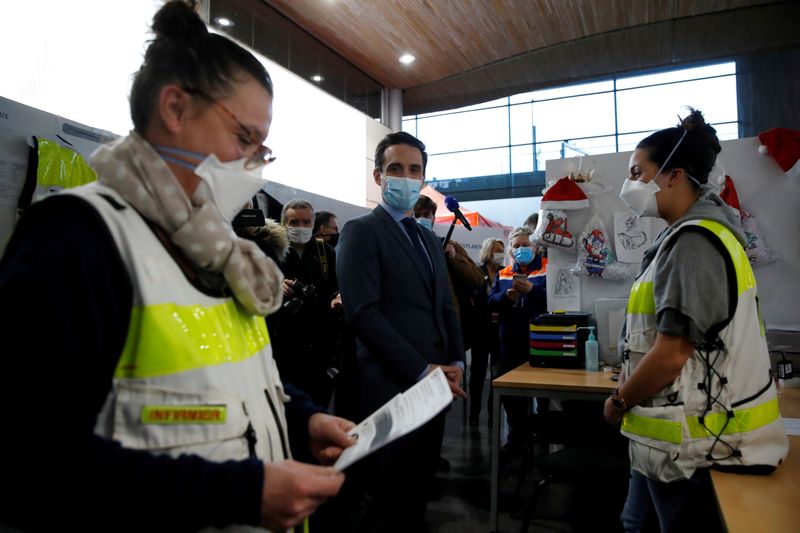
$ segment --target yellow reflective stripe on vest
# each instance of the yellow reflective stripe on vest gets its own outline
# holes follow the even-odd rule
[[[181,406],[169,405],[147,405],[142,408],[141,417],[141,423],[146,424],[171,425],[202,424],[204,425],[213,424],[225,424],[227,417],[227,407],[224,405],[185,405]]]
[[[116,378],[144,378],[165,375],[200,368],[245,360],[254,355],[270,342],[264,318],[246,313],[231,299],[224,303],[214,306],[162,304],[133,308],[131,316],[127,340],[115,373]]]
[[[720,434],[742,433],[760,428],[776,420],[780,415],[778,400],[775,398],[755,407],[734,411],[734,416],[728,420],[727,413],[717,412],[704,416],[705,427],[700,422],[699,417],[688,417],[687,421],[690,437],[695,438],[713,437]],[[708,427],[710,432],[705,428]]]
[[[86,162],[80,154],[68,148],[63,147],[52,141],[37,137],[38,151],[37,184],[44,187],[54,186],[66,189],[86,184],[97,180],[96,173]]]
[[[756,282],[753,271],[744,249],[739,241],[731,231],[719,222],[708,220],[701,220],[697,225],[708,229],[716,234],[727,250],[734,264],[737,278],[738,296],[756,286]]]
[[[645,282],[635,282],[632,286],[628,303],[627,314],[641,314],[654,315],[656,310],[655,305],[653,282],[649,281]]]
[[[686,417],[689,434],[692,439],[708,438],[723,434],[743,433],[754,430],[772,423],[780,417],[778,400],[775,398],[752,408],[737,410],[733,411],[733,417],[726,423],[728,415],[722,412],[715,412],[704,417],[705,428],[700,422],[699,416]],[[627,412],[623,415],[622,430],[626,432],[662,441],[680,444],[682,439],[680,422],[637,415],[631,412]]]
[[[741,244],[732,232],[721,223],[709,220],[700,220],[696,225],[706,228],[718,237],[728,252],[733,262],[737,279],[738,296],[755,287],[756,283],[753,272],[745,251]],[[627,314],[654,315],[656,311],[653,284],[652,280],[633,283],[630,293],[627,310]]]
[[[682,431],[680,422],[663,419],[659,419],[638,415],[628,411],[623,414],[622,427],[622,431],[646,437],[657,440],[680,444],[682,441]]]

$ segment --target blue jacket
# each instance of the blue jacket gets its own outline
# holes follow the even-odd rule
[[[491,292],[488,297],[490,309],[499,313],[500,327],[500,372],[506,372],[528,360],[529,350],[529,322],[539,315],[547,312],[546,273],[547,259],[537,255],[532,263],[525,267],[521,267],[515,263],[498,272]],[[533,288],[527,295],[523,295],[517,302],[513,302],[506,294],[507,290],[512,288],[514,274],[526,274],[529,282],[533,283]]]

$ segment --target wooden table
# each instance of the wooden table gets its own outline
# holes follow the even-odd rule
[[[605,400],[617,385],[610,379],[613,374],[602,372],[588,372],[584,370],[545,368],[532,367],[525,363],[492,381],[493,399],[492,457],[490,527],[492,531],[499,531],[498,511],[499,465],[500,433],[500,396],[518,396],[578,400]]]
[[[790,450],[782,465],[771,476],[757,476],[734,474],[712,471],[711,475],[721,515],[727,530],[732,533],[768,532],[773,533],[800,531],[800,518],[795,514],[800,504],[800,436],[790,436]],[[500,396],[518,396],[567,399],[604,400],[617,385],[610,378],[611,374],[581,370],[535,368],[526,363],[492,381],[493,396],[492,461],[490,529],[499,532],[498,509],[500,427]],[[782,416],[800,419],[800,388],[782,388],[779,399]]]
[[[768,532],[773,533],[800,531],[800,517],[796,514],[800,503],[800,436],[789,436],[790,448],[787,457],[774,473],[768,476],[755,476],[734,474],[712,471],[711,475],[721,516],[727,531],[734,533]],[[800,418],[800,388],[782,388],[779,399],[782,416],[792,418]]]

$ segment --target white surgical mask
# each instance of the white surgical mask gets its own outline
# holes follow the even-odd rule
[[[303,227],[286,227],[286,232],[288,240],[293,243],[300,244],[306,244],[312,238],[313,232],[313,228]]]
[[[659,217],[657,203],[655,195],[661,189],[655,181],[667,166],[672,156],[676,151],[689,131],[684,129],[683,133],[661,166],[655,174],[654,178],[646,183],[636,180],[626,180],[623,184],[623,186],[619,196],[628,206],[632,210],[640,217]],[[694,178],[690,178],[694,181],[699,184]]]
[[[194,173],[208,184],[212,192],[214,201],[226,221],[230,222],[254,194],[265,185],[265,181],[262,177],[263,166],[249,170],[245,169],[246,158],[221,163],[215,154],[211,154],[195,168]]]
[[[653,178],[652,180],[646,183],[636,180],[625,180],[620,193],[620,197],[626,205],[640,217],[659,217],[656,198],[655,194],[661,190]]]
[[[505,253],[500,252],[502,253],[494,253],[492,256],[492,260],[495,265],[500,266],[504,264],[505,258]]]
[[[206,155],[182,149],[156,145],[155,149],[159,152],[163,159],[190,169],[207,185],[208,190],[200,186],[195,194],[201,196],[210,192],[211,201],[217,206],[224,220],[230,223],[252,196],[267,182],[262,178],[263,166],[252,169],[245,169],[246,158],[222,163],[215,154]],[[171,154],[180,155],[198,160],[203,159],[200,164],[196,166],[181,159],[172,156]]]

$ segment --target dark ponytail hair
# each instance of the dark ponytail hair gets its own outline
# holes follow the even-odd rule
[[[237,81],[243,81],[242,74],[251,76],[263,86],[269,94],[273,94],[271,78],[262,64],[250,53],[229,39],[209,32],[196,11],[196,0],[174,0],[166,3],[154,16],[152,27],[155,37],[150,43],[145,54],[144,62],[134,77],[130,98],[131,115],[135,130],[141,134],[146,131],[161,88],[167,84],[174,83],[190,91],[216,98],[229,93]]]
[[[668,164],[663,170],[670,170],[676,168],[681,168],[703,185],[707,183],[709,175],[714,165],[721,148],[715,129],[706,123],[702,113],[698,110],[689,107],[690,114],[681,120],[678,126],[658,131],[639,142],[636,149],[643,149],[648,151],[650,159],[660,167],[669,159]],[[670,158],[669,156],[680,140],[679,145]],[[681,140],[685,132],[685,137]]]

